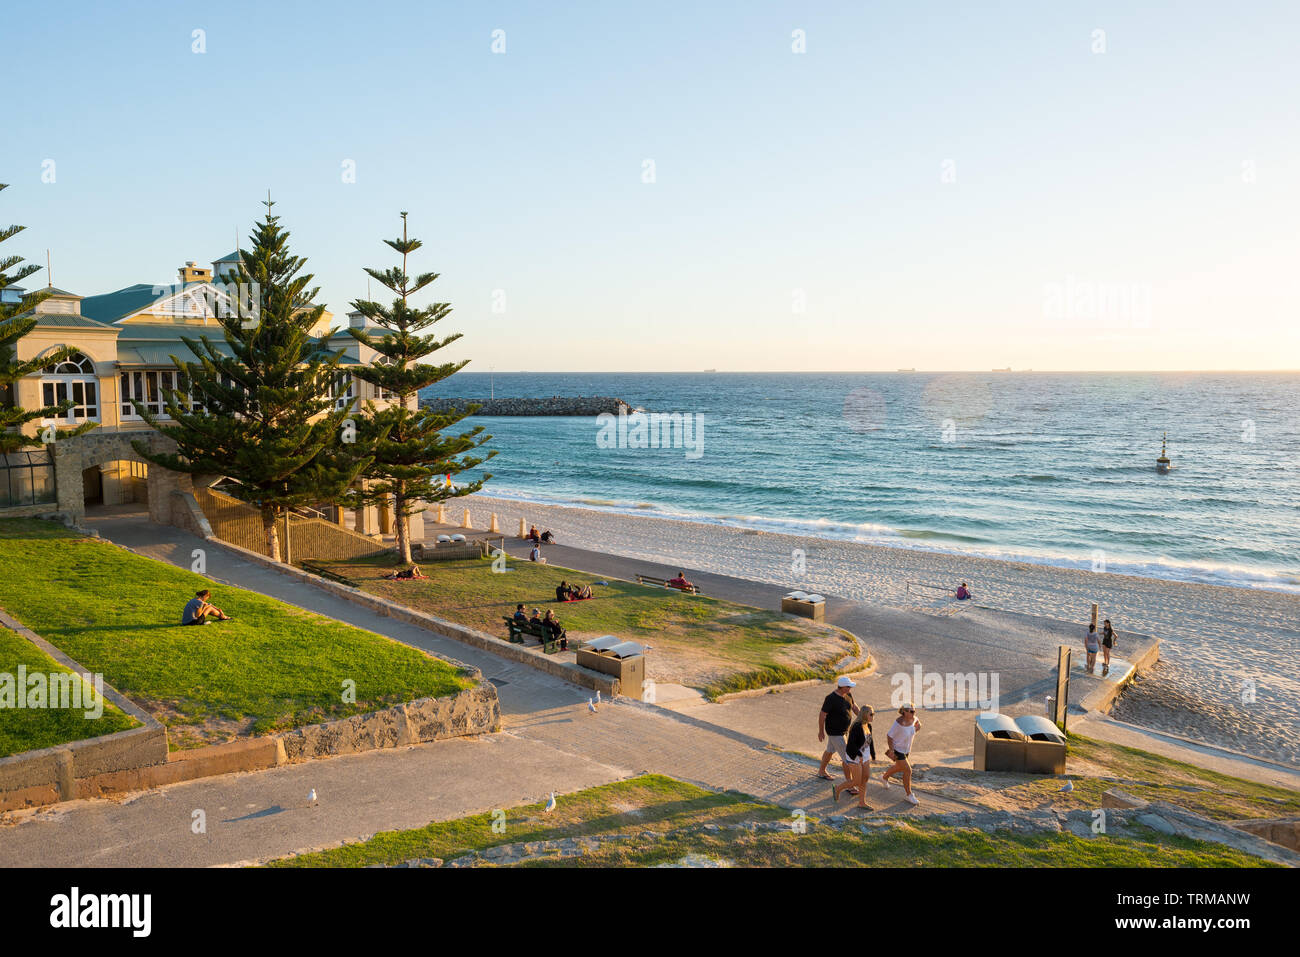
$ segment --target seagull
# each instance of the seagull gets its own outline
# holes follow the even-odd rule
[[[1059,789],[1060,792],[1072,792],[1074,789],[1073,784],[1071,780],[1067,780],[1064,786]]]
[[[597,709],[592,699],[589,698],[588,703],[588,707],[589,713],[596,713]]]
[[[595,700],[597,705],[603,703],[601,699],[601,693],[598,688],[596,691],[596,696]]]
[[[545,812],[550,812],[554,810],[556,806],[556,801],[554,792],[551,792],[545,807]]]
[[[317,803],[317,794],[316,789],[312,788],[309,793],[308,798],[309,803],[313,804]]]

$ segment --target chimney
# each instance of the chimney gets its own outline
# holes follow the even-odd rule
[[[187,261],[185,265],[179,269],[180,281],[182,286],[196,282],[206,282],[212,280],[212,274],[211,270],[198,267],[195,261]]]
[[[349,324],[352,328],[361,329],[365,328],[365,317],[359,310],[348,313]]]

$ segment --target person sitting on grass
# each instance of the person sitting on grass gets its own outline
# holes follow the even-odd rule
[[[526,624],[528,620],[524,604],[518,603],[513,617],[516,622],[522,624]]]
[[[570,587],[566,581],[562,581],[556,586],[555,593],[557,602],[565,602],[571,599]]]
[[[684,575],[684,571],[679,570],[678,575],[674,578],[667,580],[667,584],[672,587],[682,590],[694,590],[693,584],[686,579]]]
[[[969,600],[972,596],[965,582],[962,582],[956,591],[956,599],[960,601],[963,600]]]
[[[592,589],[590,585],[581,586],[580,588],[576,586],[571,586],[571,597],[575,600],[584,600],[593,598]]]
[[[182,625],[206,625],[210,620],[225,621],[233,618],[209,603],[210,592],[207,588],[196,591],[196,597],[190,600],[184,607]]]
[[[567,638],[560,638],[564,630],[552,610],[548,610],[542,624],[546,632],[550,636],[549,640],[559,640],[561,650],[567,650]]]

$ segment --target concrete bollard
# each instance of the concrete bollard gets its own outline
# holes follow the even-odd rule
[[[499,533],[500,530],[497,513],[491,513],[490,518],[489,532],[494,533]]]
[[[463,512],[463,518],[462,527],[466,529],[473,529],[469,508],[465,508]]]
[[[526,537],[527,533],[526,520],[522,516],[519,520],[519,533],[518,537],[522,539]]]
[[[441,525],[446,525],[446,510],[444,504],[439,503],[437,507],[437,515],[436,522]]]

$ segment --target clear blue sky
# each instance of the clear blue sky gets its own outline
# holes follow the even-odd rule
[[[55,284],[89,295],[137,282],[170,282],[184,260],[211,261],[248,233],[267,188],[336,315],[366,291],[363,265],[384,265],[403,209],[426,246],[416,266],[444,274],[433,289],[456,309],[443,326],[466,334],[456,349],[478,369],[627,370],[1269,368],[1300,368],[1300,109],[1299,3],[1074,3],[355,3],[42,3],[0,12],[0,46],[7,106],[0,149],[0,220],[30,227],[3,249],[40,262],[51,248]],[[792,31],[805,31],[807,53],[792,53]],[[206,53],[192,53],[194,29],[205,30]],[[506,53],[491,52],[495,29],[505,30]],[[355,161],[356,183],[342,183],[343,161]],[[656,183],[642,183],[643,161],[654,160]],[[505,290],[505,313],[491,311],[496,289]],[[44,161],[54,160],[55,183],[42,183]]]

